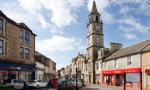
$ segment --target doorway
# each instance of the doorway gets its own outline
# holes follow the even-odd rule
[[[120,86],[121,81],[120,76],[118,73],[116,76],[116,86]]]
[[[89,83],[91,83],[91,74],[89,74]]]

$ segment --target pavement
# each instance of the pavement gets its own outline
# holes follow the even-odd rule
[[[107,86],[93,85],[86,85],[86,86],[78,90],[124,90],[122,87],[117,87]],[[53,90],[55,89],[42,88],[37,89],[33,88],[29,89],[26,90]],[[139,90],[141,89],[133,88],[135,89],[128,88],[126,90]]]
[[[124,90],[124,88],[122,87],[111,87],[107,86],[93,85],[87,85],[87,86],[80,89],[81,90]],[[126,90],[139,90],[141,89],[134,88],[130,89],[132,88],[126,88]]]

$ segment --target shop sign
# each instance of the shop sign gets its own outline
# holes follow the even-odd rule
[[[124,72],[124,70],[115,70],[114,69],[113,74],[123,74]]]
[[[135,73],[140,72],[140,68],[132,68],[130,69],[126,69],[125,72],[128,73]]]
[[[105,70],[101,72],[104,74],[118,74],[131,73],[139,73],[141,69],[139,68],[128,68],[130,69],[126,69],[114,70]],[[150,70],[149,71],[150,73]]]
[[[126,82],[129,82],[136,83],[140,82],[140,74],[138,73],[130,73],[126,74]]]

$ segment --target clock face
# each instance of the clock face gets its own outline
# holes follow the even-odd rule
[[[95,27],[95,31],[98,32],[99,32],[100,27],[98,26],[100,25],[96,25]]]

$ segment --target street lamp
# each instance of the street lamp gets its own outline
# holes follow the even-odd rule
[[[76,68],[76,90],[78,89],[77,86],[77,65]]]
[[[21,70],[21,67],[17,67],[18,73],[18,81],[19,79],[19,70]]]

